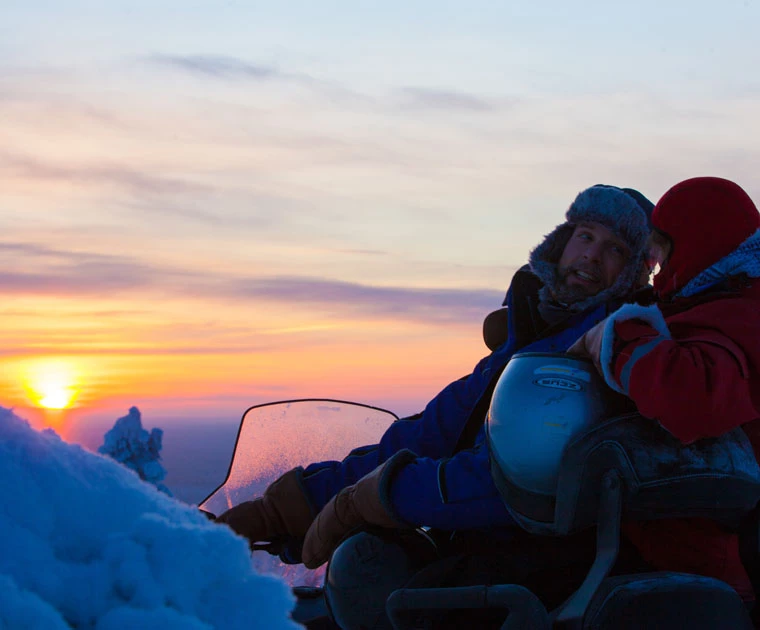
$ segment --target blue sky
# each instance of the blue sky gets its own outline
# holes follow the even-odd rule
[[[603,3],[424,2],[222,3],[200,2],[24,2],[0,7],[0,287],[5,297],[2,306],[0,403],[29,405],[18,377],[28,363],[62,355],[81,371],[81,407],[149,405],[168,400],[180,412],[200,396],[211,408],[224,398],[231,411],[282,394],[363,396],[410,411],[469,368],[485,350],[479,338],[480,320],[499,303],[511,275],[544,234],[551,230],[579,190],[597,182],[636,187],[655,201],[676,181],[701,174],[733,178],[758,200],[760,49],[760,1]]]

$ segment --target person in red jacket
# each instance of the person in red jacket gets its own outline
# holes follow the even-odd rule
[[[760,461],[760,255],[760,213],[746,192],[734,182],[714,177],[697,177],[679,183],[666,192],[653,211],[653,242],[661,267],[653,281],[657,302],[651,306],[625,305],[588,332],[568,351],[592,357],[609,386],[631,398],[642,415],[658,422],[684,444],[720,435],[741,425],[747,434]],[[745,600],[755,599],[750,581],[740,559],[737,534],[708,519],[672,519],[663,521],[625,523],[622,531],[654,569],[681,571],[718,578],[733,586]]]

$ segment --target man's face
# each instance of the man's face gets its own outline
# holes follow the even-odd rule
[[[630,258],[631,252],[627,245],[607,228],[597,222],[578,223],[563,251],[558,264],[558,279],[556,300],[563,303],[572,303],[594,295],[612,286]]]

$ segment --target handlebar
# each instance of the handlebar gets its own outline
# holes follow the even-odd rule
[[[282,561],[287,564],[297,564],[301,562],[300,557],[300,544],[298,544],[298,558],[296,559],[293,554],[293,540],[281,537],[265,541],[250,542],[249,545],[252,552],[261,551],[265,551],[271,555],[275,556],[279,556]],[[209,511],[198,508],[199,511],[210,520],[215,521],[217,516]]]

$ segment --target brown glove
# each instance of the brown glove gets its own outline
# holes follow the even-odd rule
[[[342,489],[325,505],[307,531],[302,552],[303,564],[310,569],[314,569],[326,562],[345,535],[355,528],[366,524],[389,528],[408,529],[411,525],[401,522],[391,513],[387,499],[388,491],[393,474],[416,457],[411,451],[404,450],[397,453],[391,458],[352,485]]]
[[[282,536],[302,537],[308,529],[314,518],[313,510],[302,487],[300,479],[303,469],[299,467],[287,472],[271,484],[260,498],[242,503],[221,514],[216,520],[227,525],[237,533],[247,538],[251,543],[270,540]]]

